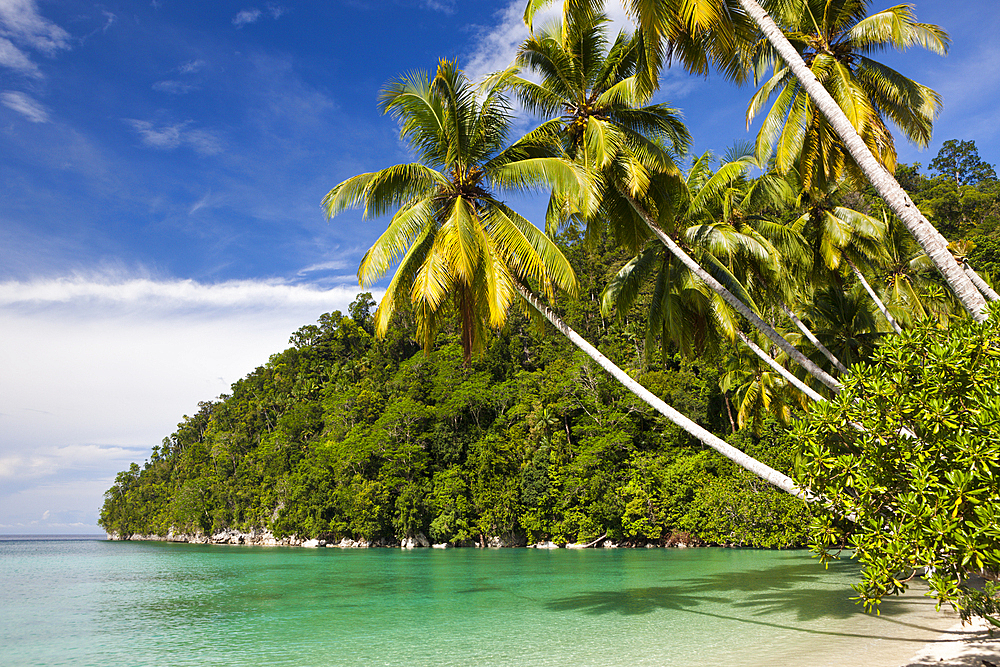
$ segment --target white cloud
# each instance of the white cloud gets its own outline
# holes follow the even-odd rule
[[[78,445],[38,447],[28,455],[21,453],[11,453],[0,457],[0,479],[17,480],[22,481],[50,476],[68,470],[107,468],[106,464],[120,465],[122,461],[146,457],[148,447],[128,447],[82,444]]]
[[[106,20],[105,24],[102,28],[102,31],[105,32],[117,21],[117,16],[114,14],[105,10],[102,10]]]
[[[455,0],[424,0],[424,6],[433,11],[437,11],[446,14],[452,14],[455,10]]]
[[[4,66],[15,70],[23,74],[36,78],[41,78],[41,73],[37,65],[22,51],[6,38],[0,36],[0,66]]]
[[[149,456],[150,449],[173,431],[183,415],[196,412],[198,402],[215,398],[273,354],[288,347],[288,337],[301,326],[315,322],[320,314],[337,310],[345,311],[360,289],[323,289],[274,281],[234,281],[217,284],[108,275],[0,283],[0,328],[4,333],[4,345],[0,347],[0,366],[3,370],[0,401],[0,523],[9,526],[34,520],[45,510],[51,510],[53,521],[79,521],[72,512],[86,507],[89,525],[93,525],[103,492],[118,471]],[[64,481],[77,480],[62,490],[57,500],[39,490],[41,485]],[[16,489],[22,500],[7,502]]]
[[[178,67],[177,71],[183,74],[195,73],[201,70],[206,65],[205,61],[200,59],[187,62]]]
[[[262,16],[262,10],[255,8],[253,9],[248,9],[240,11],[232,20],[233,25],[239,28],[247,24],[255,23]]]
[[[213,155],[222,152],[222,142],[214,135],[208,131],[195,129],[187,129],[191,121],[172,124],[156,124],[152,122],[135,119],[122,119],[138,133],[146,146],[163,150],[173,150],[185,144],[203,155]]]
[[[298,271],[297,276],[303,276],[309,273],[317,272],[334,271],[344,270],[353,264],[345,259],[337,259],[308,266]]]
[[[45,123],[49,122],[49,116],[47,110],[39,103],[24,93],[16,91],[4,91],[0,96],[0,103],[9,108],[20,113],[33,123]]]
[[[189,209],[188,214],[192,215],[206,206],[213,207],[224,201],[224,197],[218,196],[213,197],[211,189],[202,197]]]
[[[0,0],[0,34],[20,44],[52,56],[57,50],[70,48],[70,35],[64,29],[40,15],[34,0]]]
[[[255,23],[264,15],[264,11],[258,8],[243,9],[233,18],[232,22],[237,28],[241,28],[245,25]],[[286,7],[269,3],[266,6],[266,12],[271,18],[276,20],[288,11]]]
[[[216,136],[209,132],[202,130],[190,130],[183,134],[183,141],[197,152],[203,155],[214,155],[220,153],[223,149],[222,143]]]
[[[317,307],[329,302],[332,296],[329,291],[278,281],[243,280],[211,284],[200,283],[193,280],[160,281],[148,278],[121,279],[115,276],[76,276],[23,282],[11,281],[0,283],[0,308],[25,307],[37,308],[64,304],[87,310],[100,303],[105,307],[115,304],[172,312],[189,310],[194,307],[229,308],[255,308],[263,311],[276,306]],[[336,298],[347,298],[347,293],[336,292]]]

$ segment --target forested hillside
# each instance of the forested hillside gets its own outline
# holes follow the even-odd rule
[[[386,340],[373,338],[371,295],[361,294],[345,316],[336,311],[293,333],[290,347],[232,386],[232,394],[202,404],[144,463],[119,474],[101,513],[101,526],[120,535],[266,528],[278,535],[362,539],[390,544],[422,532],[435,542],[481,544],[496,536],[508,544],[540,541],[583,542],[605,535],[617,542],[645,543],[697,538],[707,543],[774,547],[800,544],[806,524],[803,505],[703,447],[630,395],[558,335],[521,315],[490,340],[484,353],[465,366],[455,323],[445,324],[432,353],[421,352],[406,312],[397,317]],[[719,383],[718,359],[701,363],[653,353],[647,366],[643,321],[603,319],[599,307],[601,287],[625,258],[603,248],[589,250],[570,234],[570,255],[584,291],[580,299],[564,302],[569,322],[648,387],[716,434],[733,432]],[[738,447],[788,473],[792,465],[791,445],[780,429],[767,421],[760,438],[747,429],[729,438]]]

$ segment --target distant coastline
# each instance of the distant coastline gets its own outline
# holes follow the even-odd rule
[[[248,532],[230,530],[211,535],[170,532],[166,535],[146,534],[135,534],[124,537],[116,533],[107,533],[106,538],[110,541],[149,541],[196,544],[318,548],[400,548],[404,549],[423,548],[536,548],[540,549],[631,548],[680,548],[710,546],[688,533],[676,533],[656,542],[633,543],[629,542],[616,542],[603,536],[588,543],[573,543],[559,544],[549,541],[530,544],[521,536],[513,535],[505,538],[494,536],[484,538],[481,542],[432,544],[422,533],[396,540],[355,540],[345,537],[339,540],[318,538],[301,538],[295,535],[278,538],[270,530],[252,530]]]
[[[103,540],[108,539],[106,533],[91,533],[83,534],[79,533],[61,534],[33,534],[25,533],[23,534],[0,534],[0,541],[44,541],[73,540]]]

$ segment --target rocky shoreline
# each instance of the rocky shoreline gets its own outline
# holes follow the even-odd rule
[[[480,542],[458,543],[432,543],[423,533],[394,540],[356,540],[346,537],[340,539],[300,538],[294,535],[278,538],[270,530],[260,529],[247,532],[231,530],[208,535],[199,533],[177,533],[170,531],[166,535],[146,534],[135,534],[124,536],[114,533],[107,533],[107,539],[113,541],[152,541],[214,545],[234,545],[280,547],[325,548],[434,548],[441,549],[458,547],[491,548],[583,549],[588,548],[684,548],[704,545],[698,538],[685,533],[673,534],[657,542],[639,543],[616,543],[603,536],[589,543],[575,543],[560,544],[550,541],[528,544],[522,536],[498,536],[484,537]]]

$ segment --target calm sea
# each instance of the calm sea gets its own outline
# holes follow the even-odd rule
[[[402,665],[411,666],[492,665],[737,665],[741,667],[799,665],[900,665],[954,622],[919,595],[888,603],[879,617],[864,615],[849,599],[856,572],[851,563],[824,569],[806,553],[722,549],[654,550],[361,550],[234,547],[69,539],[0,539],[0,665],[159,665]]]

